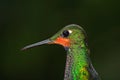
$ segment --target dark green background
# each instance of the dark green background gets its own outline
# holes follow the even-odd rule
[[[26,45],[43,40],[50,37],[54,34],[59,30],[65,26],[72,23],[81,25],[86,31],[88,35],[89,46],[91,50],[91,58],[94,66],[97,71],[100,75],[102,79],[103,80],[120,80],[120,1],[118,0],[0,0],[0,80],[55,80],[63,80],[65,63],[66,53],[62,47],[57,45],[45,45],[24,51],[20,51],[20,49]]]

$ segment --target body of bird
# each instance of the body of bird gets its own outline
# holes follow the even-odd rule
[[[50,38],[41,42],[36,43],[31,45],[29,45],[23,48],[23,50],[36,46],[44,44],[58,44],[63,46],[67,52],[66,64],[65,71],[64,80],[100,80],[100,79],[97,72],[95,70],[92,65],[92,63],[90,59],[90,54],[87,43],[86,38],[87,37],[85,32],[82,27],[78,26],[80,25],[73,24],[69,24],[71,25],[66,26],[61,30],[60,31]]]

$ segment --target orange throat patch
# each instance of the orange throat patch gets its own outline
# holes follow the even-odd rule
[[[61,45],[65,47],[69,47],[70,45],[70,39],[61,37],[59,37],[53,42],[56,44],[57,44]]]

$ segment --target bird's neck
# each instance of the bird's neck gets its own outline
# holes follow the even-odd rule
[[[65,76],[64,80],[88,80],[88,75],[89,75],[87,70],[88,64],[88,57],[89,57],[88,53],[88,49],[85,43],[83,42],[85,41],[81,41],[80,44],[81,45],[72,45],[69,49],[67,55],[66,65],[65,72]]]

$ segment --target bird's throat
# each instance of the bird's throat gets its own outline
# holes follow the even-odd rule
[[[74,45],[73,47],[68,50],[66,63],[65,74],[64,80],[88,80],[88,73],[87,69],[88,65],[88,61],[87,57],[90,57],[88,55],[87,48],[86,47],[82,47],[78,45]]]

